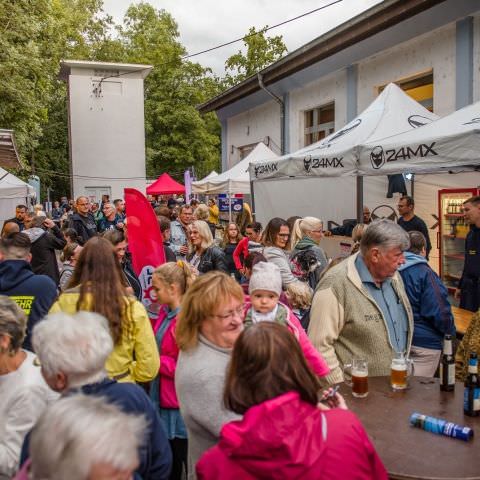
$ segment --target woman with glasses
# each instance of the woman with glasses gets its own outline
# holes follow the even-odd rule
[[[328,265],[328,261],[323,250],[319,245],[323,234],[323,222],[319,219],[315,217],[306,217],[295,220],[291,238],[291,243],[293,247],[290,257],[290,263],[292,271],[295,275],[308,283],[313,290],[316,286],[322,273]]]
[[[196,220],[188,226],[188,233],[190,248],[190,252],[187,256],[188,263],[192,266],[195,273],[203,274],[210,271],[215,270],[223,271],[228,273],[228,269],[224,252],[220,248],[215,245],[209,226],[205,221],[200,220]]]
[[[234,279],[222,272],[209,272],[194,281],[183,298],[176,328],[176,340],[180,351],[175,374],[175,385],[181,413],[187,429],[188,439],[188,466],[189,478],[194,478],[195,464],[203,453],[218,441],[220,430],[223,424],[240,417],[225,409],[222,403],[222,395],[227,367],[235,341],[243,329],[244,294],[241,287]]]
[[[283,290],[286,290],[286,286],[291,283],[297,281],[291,270],[288,256],[286,252],[289,243],[290,231],[288,224],[284,219],[276,217],[269,221],[263,233],[262,240],[264,247],[262,252],[267,261],[275,264],[279,267],[282,279],[282,286]]]
[[[254,480],[287,479],[315,480],[319,479],[338,480],[387,480],[387,473],[381,461],[358,418],[347,409],[344,399],[330,389],[323,394],[318,380],[308,366],[297,341],[284,327],[271,322],[261,322],[245,330],[239,337],[234,347],[226,378],[223,400],[225,407],[244,418],[228,423],[222,429],[218,445],[208,451],[197,464],[197,473],[199,480]]]

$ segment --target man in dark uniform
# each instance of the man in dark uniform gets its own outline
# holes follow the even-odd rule
[[[414,231],[418,231],[423,234],[426,240],[426,255],[427,261],[432,247],[427,226],[422,219],[414,214],[414,199],[409,196],[404,196],[400,198],[397,206],[399,214],[398,224],[407,232]]]
[[[94,217],[90,212],[90,203],[87,197],[81,196],[76,199],[76,208],[77,212],[70,217],[69,228],[72,228],[76,231],[80,245],[83,245],[92,237],[97,235],[97,225]]]
[[[459,285],[460,295],[460,307],[475,312],[480,308],[480,196],[475,196],[466,200],[463,204],[463,209],[466,221],[471,225],[471,229],[467,235],[465,245],[465,260],[463,272]]]

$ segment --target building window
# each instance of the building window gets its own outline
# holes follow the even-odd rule
[[[333,102],[330,104],[315,108],[304,112],[304,122],[305,126],[304,131],[304,147],[319,141],[334,132],[334,123],[335,119],[334,106]]]
[[[412,98],[418,102],[431,112],[433,112],[433,94],[434,90],[433,79],[433,72],[431,69],[429,72],[420,74],[409,78],[399,80],[394,82]],[[386,85],[379,88],[379,93],[382,92]]]

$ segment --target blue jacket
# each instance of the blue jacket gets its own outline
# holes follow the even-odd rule
[[[116,404],[123,412],[139,415],[144,415],[148,425],[147,437],[140,452],[140,464],[135,473],[135,480],[167,480],[170,474],[172,459],[171,449],[157,411],[143,389],[138,385],[131,383],[118,383],[117,381],[106,378],[104,380],[94,384],[85,385],[79,389],[67,393],[67,395],[79,392],[88,395],[101,396],[108,402]],[[24,441],[21,454],[20,465],[24,463],[28,456],[30,436],[30,431]]]
[[[19,305],[28,317],[27,329],[26,336],[23,343],[23,348],[32,351],[31,338],[32,331],[36,323],[40,321],[44,316],[48,314],[49,310],[57,296],[57,289],[53,280],[49,277],[45,275],[38,275],[34,274],[29,263],[23,260],[5,260],[0,263],[0,295],[5,295],[9,297]]]
[[[443,345],[443,338],[445,334],[455,335],[455,327],[448,296],[448,292],[438,276],[431,268],[425,258],[410,252],[405,252],[406,263],[399,268],[412,309],[414,316],[414,328],[412,345],[425,348],[441,350]]]

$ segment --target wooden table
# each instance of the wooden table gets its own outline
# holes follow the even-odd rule
[[[369,377],[369,394],[367,398],[361,399],[354,398],[349,387],[342,385],[340,391],[344,396],[350,409],[360,418],[387,470],[390,478],[399,480],[426,479],[433,480],[480,479],[480,417],[469,417],[463,415],[463,384],[457,382],[455,392],[440,392],[438,379],[411,377],[409,390],[401,392],[393,392],[390,387],[388,377]],[[433,434],[409,425],[409,418],[413,411],[469,426],[474,429],[474,439],[469,442]]]
[[[472,317],[475,314],[472,312],[458,307],[452,306],[451,308],[455,323],[456,329],[459,334],[464,335],[467,329],[470,324]]]

